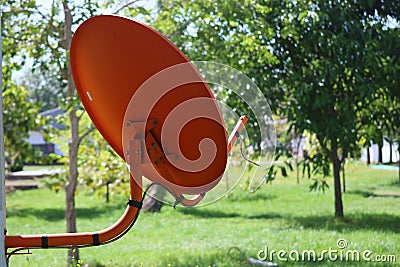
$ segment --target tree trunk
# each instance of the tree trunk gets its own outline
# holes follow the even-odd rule
[[[73,141],[69,145],[69,178],[67,182],[65,187],[66,197],[66,229],[68,233],[73,233],[77,232],[76,221],[75,198],[75,193],[77,185],[77,178],[78,174],[77,167],[77,148]],[[77,248],[72,248],[68,250],[68,264],[71,264],[73,260],[76,261],[79,259],[79,252]],[[72,132],[72,126],[71,129]]]
[[[334,178],[334,183],[335,203],[335,216],[338,217],[342,218],[344,217],[343,208],[342,198],[341,185],[340,175],[341,163],[339,159],[337,150],[334,145],[333,148],[333,153],[332,158]]]
[[[392,164],[393,162],[392,158],[393,154],[393,149],[392,144],[393,146],[393,141],[391,140],[389,140],[389,164]]]
[[[109,203],[110,197],[110,182],[107,182],[106,185],[106,203]]]
[[[77,233],[76,221],[75,198],[75,194],[77,185],[78,171],[77,161],[78,159],[79,137],[79,119],[76,114],[76,109],[73,104],[69,114],[71,138],[69,144],[69,177],[65,187],[66,197],[66,231],[69,233]],[[67,56],[70,48],[72,37],[72,16],[71,11],[66,0],[61,3],[63,4],[65,20],[64,31],[64,43]],[[75,89],[69,59],[68,57],[66,63],[67,97],[67,101],[73,101],[75,94]],[[72,247],[72,248],[68,250],[68,256],[67,260],[69,265],[79,260],[79,252],[77,248]]]
[[[381,141],[379,142],[378,143],[378,163],[381,164],[383,163],[383,155],[382,151],[383,147],[383,142]]]
[[[342,166],[342,173],[343,189],[343,193],[346,193],[346,187],[345,172],[345,161],[344,159]]]
[[[66,195],[66,225],[68,233],[73,233],[77,232],[76,222],[75,199],[75,195],[77,184],[78,172],[78,168],[77,164],[78,154],[79,140],[78,133],[79,121],[76,115],[76,110],[72,109],[69,114],[71,139],[69,145],[69,177],[67,183],[65,187]],[[71,248],[68,252],[68,261],[70,264],[73,258],[75,261],[79,260],[79,251],[75,248]],[[73,87],[73,85],[70,86]]]
[[[367,165],[370,165],[371,163],[370,152],[370,148],[368,145],[367,150]]]
[[[152,212],[160,212],[161,209],[163,205],[162,201],[166,193],[166,191],[163,187],[158,185],[153,185],[148,195],[143,204],[142,210]]]

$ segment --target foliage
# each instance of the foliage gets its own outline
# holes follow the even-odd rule
[[[24,1],[8,0],[2,0],[1,5],[1,13],[2,11],[1,22],[2,48],[2,75],[4,92],[9,87],[12,82],[12,73],[15,71],[20,70],[25,63],[27,56],[24,50],[26,42],[30,39],[31,35],[30,29],[22,30],[20,29],[26,29],[28,20],[29,22],[33,16],[32,12],[30,12],[30,8],[34,7],[35,1],[28,0]]]
[[[304,158],[300,164],[302,167],[302,174],[304,178],[305,173],[308,178],[314,177],[318,175],[323,178],[327,177],[330,173],[330,169],[329,160],[323,152],[322,154],[322,149],[317,138],[315,134],[312,134],[308,132],[304,133],[305,142],[304,147],[305,153]]]
[[[102,9],[110,10],[110,13],[117,15],[128,16],[126,17],[134,18],[140,21],[144,21],[149,22],[151,21],[153,16],[151,8],[151,2],[145,3],[139,0],[135,1],[121,0],[105,0],[98,6]]]
[[[66,171],[63,170],[63,171],[56,173],[55,173],[44,178],[39,179],[38,181],[42,187],[47,188],[57,193],[64,188],[64,186],[68,179],[68,175]]]
[[[29,32],[19,30],[24,27],[25,20],[29,20],[31,13],[20,9],[16,10],[12,9],[15,1],[7,0],[2,2],[1,6],[2,12],[1,28],[2,42],[2,83],[3,109],[6,163],[8,171],[14,171],[22,169],[24,162],[31,160],[36,153],[25,140],[29,135],[29,130],[38,130],[43,122],[38,116],[39,104],[35,104],[28,101],[28,95],[25,88],[21,86],[17,86],[12,79],[12,73],[21,69],[25,62],[26,56],[23,50],[23,45],[26,40],[30,38]],[[31,7],[34,2],[30,1],[25,1],[26,8]]]
[[[104,196],[107,202],[115,194],[126,195],[129,190],[129,171],[125,161],[120,158],[100,134],[97,130],[96,130],[91,133],[90,137],[86,138],[81,144],[78,159],[80,176],[79,177],[79,181],[89,189],[94,191],[97,196]],[[84,119],[87,124],[90,121],[87,115]]]
[[[83,111],[81,119],[79,135],[82,136],[86,133],[90,132],[86,137],[82,139],[78,153],[78,170],[79,174],[78,181],[79,184],[94,192],[99,197],[104,197],[107,201],[116,194],[121,195],[125,195],[129,190],[129,170],[125,163],[108,144],[98,131],[93,125],[87,114]],[[57,122],[65,125],[64,129],[55,131],[51,138],[52,142],[60,144],[60,150],[67,154],[69,149],[67,141],[70,129],[69,122],[65,116],[60,116]],[[42,185],[56,192],[64,187],[68,179],[68,172],[62,172],[43,179]],[[59,161],[64,164],[68,163],[68,159],[64,158]]]
[[[28,101],[28,92],[21,86],[17,86],[11,83],[4,91],[3,96],[3,104],[4,108],[3,113],[4,137],[5,157],[6,167],[8,171],[13,171],[22,170],[23,164],[28,161],[31,161],[37,154],[26,140],[29,136],[29,131],[39,130],[41,125],[43,125],[44,121],[38,114],[38,105]]]

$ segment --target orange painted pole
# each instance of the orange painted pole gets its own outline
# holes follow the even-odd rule
[[[141,162],[140,157],[137,157],[135,161],[131,166],[130,183],[130,197],[127,208],[118,221],[111,226],[103,230],[96,232],[73,233],[53,234],[28,235],[6,236],[5,239],[5,245],[6,249],[11,248],[44,248],[70,246],[89,245],[99,245],[104,242],[111,240],[119,236],[133,224],[138,215],[143,200],[141,184],[137,184],[136,181],[141,181],[142,173]],[[140,150],[140,140],[135,140],[133,145]],[[138,177],[140,179],[134,179],[134,177]]]
[[[247,123],[248,119],[244,114],[243,116],[241,116],[235,127],[230,135],[228,139],[228,145],[227,149],[228,153],[229,153],[240,134],[244,128],[246,123]]]
[[[130,201],[138,204],[137,206],[129,205],[119,220],[114,224],[108,228],[97,232],[73,233],[53,234],[43,235],[45,234],[37,235],[28,235],[6,236],[5,239],[5,248],[28,248],[32,247],[45,248],[65,246],[92,245],[99,245],[99,244],[110,240],[118,236],[128,229],[137,217],[142,200],[142,190],[140,185],[137,185],[133,178],[130,177],[131,192],[130,193]]]

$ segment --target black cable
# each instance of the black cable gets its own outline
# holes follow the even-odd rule
[[[260,164],[255,162],[251,160],[244,154],[243,149],[243,143],[242,136],[239,137],[240,143],[240,149],[241,155],[244,159],[250,163],[251,163],[257,166],[260,166]]]

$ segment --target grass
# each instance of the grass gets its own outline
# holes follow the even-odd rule
[[[246,256],[256,258],[259,251],[267,249],[292,251],[314,250],[319,253],[330,248],[337,249],[337,239],[346,239],[349,250],[372,250],[374,255],[395,255],[398,263],[369,263],[353,261],[347,262],[323,262],[323,266],[400,266],[400,189],[396,171],[374,170],[358,163],[351,163],[347,171],[347,193],[343,195],[345,219],[335,219],[332,180],[330,189],[324,193],[308,192],[309,181],[304,179],[297,185],[294,178],[280,178],[274,181],[272,185],[266,185],[254,194],[249,194],[237,188],[232,195],[207,206],[187,209],[164,206],[160,214],[141,213],[136,224],[126,236],[112,244],[80,250],[83,264],[89,266],[172,266],[176,267],[199,266],[246,266],[243,256],[231,247],[238,247]],[[64,232],[64,194],[40,189],[28,191],[17,191],[7,196],[7,224],[8,234],[50,233]],[[118,219],[125,208],[126,199],[115,199],[108,205],[88,192],[81,191],[77,198],[78,231],[98,230],[108,226]],[[66,250],[49,249],[47,250],[34,250],[32,255],[13,256],[10,261],[10,266],[66,266]],[[278,261],[280,266],[308,266],[321,265],[321,262],[288,262]]]

